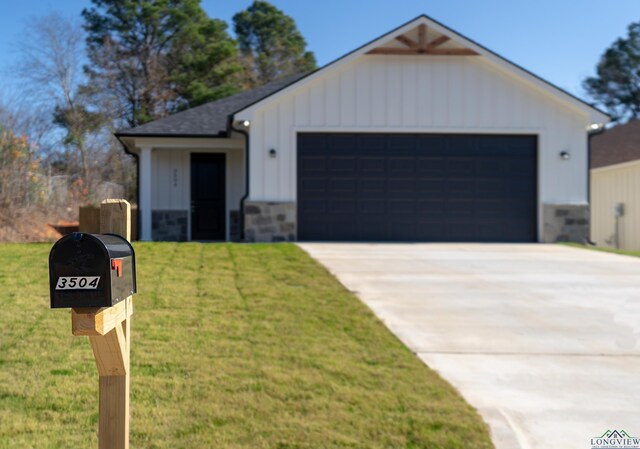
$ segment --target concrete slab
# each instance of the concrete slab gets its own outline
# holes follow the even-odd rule
[[[633,436],[640,436],[640,390],[637,386],[640,372],[640,259],[555,245],[463,244],[339,244],[306,243],[299,245],[327,267],[349,289],[355,292],[394,333],[427,364],[455,386],[470,403],[477,408],[489,425],[497,449],[590,448],[590,439],[610,429],[623,429]]]

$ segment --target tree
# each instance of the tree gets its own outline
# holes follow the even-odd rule
[[[21,77],[26,83],[23,87],[26,96],[49,115],[49,120],[63,132],[63,148],[71,153],[69,160],[72,170],[77,166],[83,188],[90,189],[94,177],[90,167],[91,161],[96,159],[96,153],[100,151],[100,146],[89,143],[100,130],[108,118],[93,105],[91,92],[80,87],[84,77],[82,69],[84,46],[84,36],[80,25],[56,13],[52,13],[38,18],[33,18],[26,24],[27,34],[19,41],[20,60],[18,71]]]
[[[174,41],[168,57],[168,62],[170,79],[180,100],[179,109],[196,106],[211,101],[236,93],[240,90],[237,74],[243,69],[237,59],[237,48],[236,43],[229,35],[227,31],[227,25],[223,20],[211,19],[199,23],[187,32],[181,33]]]
[[[627,37],[617,39],[603,54],[597,66],[597,76],[588,78],[584,81],[583,85],[587,92],[599,103],[606,107],[615,118],[640,118],[640,22],[629,24]]]
[[[306,49],[306,42],[297,27],[294,20],[266,1],[256,0],[247,9],[234,15],[233,22],[244,64],[248,72],[247,84],[251,87],[263,84],[293,74],[313,70],[317,67],[314,54]]]
[[[25,207],[44,198],[43,185],[39,161],[36,155],[36,150],[25,135],[20,136],[15,134],[11,129],[0,127],[0,209],[3,213],[0,217],[0,222],[3,222],[7,214],[11,215],[12,210]]]
[[[200,0],[92,0],[93,8],[83,10],[90,64],[86,68],[91,84],[112,98],[119,115],[127,125],[133,127],[166,115],[171,111],[218,98],[234,91],[233,76],[240,68],[235,60],[236,52],[234,42],[226,31],[226,23],[208,18],[200,5]]]

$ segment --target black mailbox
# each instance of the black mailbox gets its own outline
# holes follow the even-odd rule
[[[54,244],[49,257],[51,308],[102,307],[110,307],[130,296],[136,292],[135,254],[131,244],[123,237],[113,234],[102,235],[82,233],[73,233],[63,237]]]

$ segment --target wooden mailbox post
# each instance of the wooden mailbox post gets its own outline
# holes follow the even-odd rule
[[[133,297],[129,296],[112,307],[100,308],[72,308],[72,332],[74,336],[88,336],[93,350],[99,374],[99,426],[98,431],[99,449],[129,449],[129,443],[130,352],[131,344],[131,317],[133,313]],[[100,218],[100,234],[112,233],[120,235],[131,241],[131,206],[126,200],[104,200],[101,205]]]

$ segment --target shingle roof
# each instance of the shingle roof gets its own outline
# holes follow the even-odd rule
[[[591,142],[591,168],[597,168],[636,160],[640,160],[640,120],[632,120],[625,124],[616,126],[599,135],[593,136]]]
[[[119,131],[115,135],[120,136],[209,136],[224,135],[227,131],[228,117],[235,112],[295,82],[307,74],[301,73],[277,80],[251,90],[208,103],[132,128]]]

